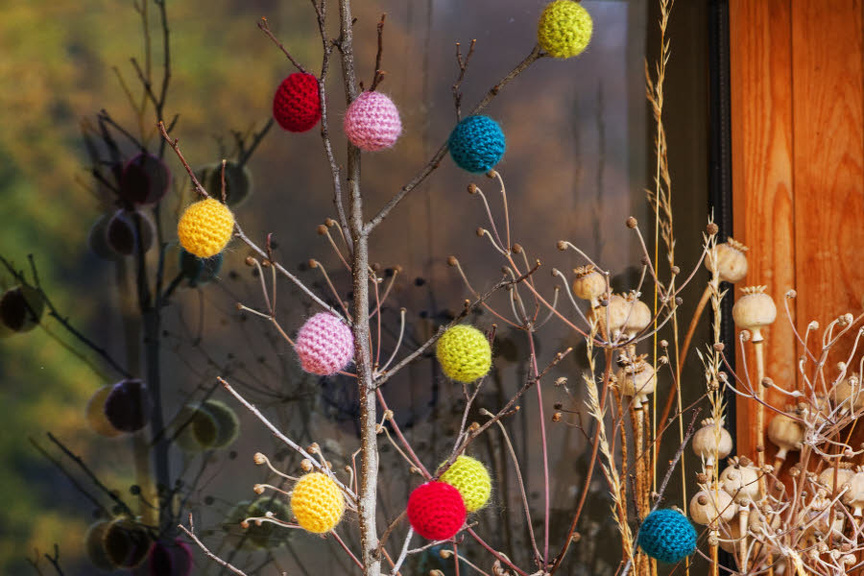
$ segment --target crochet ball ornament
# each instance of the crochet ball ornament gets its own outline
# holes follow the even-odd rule
[[[340,522],[344,509],[344,497],[338,485],[327,475],[319,472],[314,472],[302,476],[293,489],[290,502],[292,512],[300,526],[309,532],[316,533],[325,533],[330,531]]]
[[[113,385],[105,385],[98,389],[89,400],[86,409],[86,419],[91,429],[98,434],[105,437],[115,437],[123,433],[111,424],[105,413],[105,401],[113,389]]]
[[[178,539],[173,540],[160,540],[153,543],[149,550],[145,561],[132,572],[133,576],[190,576],[192,569],[192,552],[189,545]]]
[[[120,518],[110,522],[103,532],[102,547],[105,555],[115,568],[135,568],[144,560],[151,545],[148,533],[143,527],[126,518]]]
[[[303,325],[298,333],[295,346],[303,370],[309,373],[325,376],[335,374],[345,368],[353,360],[354,346],[354,340],[351,330],[340,318],[329,312],[322,312],[313,316]]]
[[[496,121],[486,116],[468,116],[458,123],[450,135],[448,142],[450,154],[456,164],[461,168],[472,173],[485,173],[492,169],[502,158],[506,150],[506,140],[502,130]]]
[[[102,214],[96,221],[91,228],[88,237],[88,247],[93,254],[100,259],[110,261],[115,261],[119,258],[116,251],[108,245],[107,236],[107,231],[108,225],[113,217],[113,214]]]
[[[150,400],[146,386],[141,380],[133,379],[127,379],[116,383],[106,397],[104,404],[104,413],[111,426],[120,431],[129,433],[138,431],[146,425],[150,412]]]
[[[693,553],[696,547],[697,534],[694,528],[686,516],[677,510],[669,509],[660,509],[650,513],[644,520],[640,529],[637,543],[648,556],[663,562],[673,564],[682,560]]]
[[[186,208],[178,223],[178,235],[181,246],[188,252],[200,258],[209,258],[221,252],[229,242],[234,228],[234,216],[230,209],[220,202],[212,198],[207,198],[192,204]]]
[[[492,354],[489,342],[485,335],[475,327],[468,325],[457,325],[447,330],[437,343],[436,356],[446,376],[456,381],[464,383],[470,383],[487,374],[491,367]]]
[[[155,226],[150,217],[139,211],[129,211],[121,209],[114,214],[108,222],[105,229],[105,239],[108,247],[120,256],[131,256],[137,253],[139,244],[144,252],[148,252],[153,245],[156,234]]]
[[[224,403],[217,400],[209,399],[202,403],[185,405],[181,410],[178,422],[179,430],[176,439],[178,445],[184,450],[192,452],[225,448],[236,440],[239,432],[239,420],[234,410]]]
[[[13,332],[27,332],[38,326],[44,311],[44,299],[39,291],[28,285],[21,285],[7,290],[0,297],[0,326]]]
[[[447,483],[438,481],[431,481],[416,488],[409,497],[407,508],[407,515],[410,523],[414,530],[423,537],[430,540],[447,540],[455,536],[464,523],[466,516],[466,509],[462,497],[457,489]]]
[[[90,526],[87,531],[84,540],[84,545],[87,557],[94,566],[99,569],[105,571],[109,571],[114,570],[115,566],[108,556],[103,544],[105,533],[112,522],[103,520],[95,523]]]
[[[466,511],[470,513],[480,509],[487,503],[491,494],[491,478],[485,466],[479,461],[468,456],[460,455],[449,469],[440,476],[440,481],[455,487],[462,497],[465,505]]]
[[[229,534],[232,544],[244,550],[256,550],[277,548],[285,542],[293,532],[281,530],[274,524],[270,522],[263,522],[259,523],[249,518],[264,518],[271,512],[273,517],[285,522],[290,521],[291,516],[287,505],[283,499],[269,496],[263,496],[253,502],[248,500],[238,502],[229,513],[222,525],[223,530]]]
[[[162,199],[170,188],[172,175],[166,164],[158,157],[148,153],[140,153],[127,162],[122,171],[119,183],[119,194],[122,199],[134,204],[153,204]]]
[[[578,55],[583,52],[590,42],[593,28],[593,24],[590,14],[578,3],[572,0],[555,0],[547,5],[540,18],[538,28],[538,42],[542,49],[555,58],[568,58]]]
[[[225,203],[232,208],[239,206],[252,194],[253,188],[252,174],[247,165],[241,165],[234,161],[228,161],[224,167]],[[214,197],[222,199],[222,191],[223,171],[221,162],[209,164],[195,170],[196,176],[206,190],[210,191]]]
[[[194,288],[205,285],[211,282],[216,278],[220,271],[223,263],[223,255],[221,252],[209,258],[199,258],[181,248],[179,262],[180,270],[187,281],[189,286]]]
[[[368,91],[360,94],[349,106],[344,118],[344,131],[352,144],[364,151],[378,151],[392,147],[402,132],[402,126],[398,110],[390,98],[383,94],[373,91]]]
[[[296,71],[284,79],[278,88],[274,97],[273,106],[273,115],[278,124],[284,129],[291,132],[300,133],[310,130],[318,123],[322,115],[318,79],[313,75]]]

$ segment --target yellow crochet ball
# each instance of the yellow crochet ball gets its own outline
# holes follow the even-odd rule
[[[489,500],[491,493],[491,478],[485,466],[479,461],[468,456],[460,455],[449,469],[440,476],[440,480],[456,488],[462,496],[467,512],[473,512],[483,507]]]
[[[447,330],[437,343],[436,356],[445,374],[450,378],[459,382],[470,383],[487,374],[491,366],[492,357],[490,345],[485,335],[475,327],[468,325],[458,325]]]
[[[178,222],[178,235],[181,246],[188,252],[200,258],[208,258],[214,256],[223,250],[231,238],[234,226],[234,215],[227,206],[212,198],[208,198],[191,204],[185,211]]]
[[[344,509],[344,497],[338,485],[328,476],[322,473],[314,472],[302,476],[295,486],[290,501],[292,512],[301,527],[311,533],[325,533],[330,531],[340,522]]]
[[[547,5],[540,18],[538,28],[538,42],[542,49],[555,58],[568,58],[578,55],[583,52],[590,42],[593,28],[593,24],[590,14],[578,3],[572,0],[555,0]]]

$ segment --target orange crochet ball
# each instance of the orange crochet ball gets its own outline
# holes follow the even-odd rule
[[[181,246],[188,252],[200,258],[208,258],[214,256],[223,250],[231,238],[234,227],[234,215],[228,207],[213,198],[208,198],[189,205],[178,222],[178,236]]]

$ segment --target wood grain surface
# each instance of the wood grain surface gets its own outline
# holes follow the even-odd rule
[[[794,0],[730,0],[734,237],[751,247],[749,276],[737,287],[766,284],[778,307],[778,320],[767,332],[766,374],[787,389],[803,385],[797,373],[798,348],[783,304],[789,304],[793,324],[802,332],[812,319],[823,326],[844,312],[861,313],[864,288],[864,134],[864,12],[861,0],[829,0],[817,3]],[[755,412],[751,402],[738,402],[738,453],[752,454],[755,446]],[[783,406],[784,399],[775,394],[767,398],[774,406]],[[794,287],[799,297],[787,301],[784,294]],[[751,375],[756,371],[751,353],[746,356]]]

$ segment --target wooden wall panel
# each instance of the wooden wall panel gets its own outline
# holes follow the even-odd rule
[[[825,0],[817,2],[792,2],[792,79],[793,93],[796,254],[795,266],[799,273],[798,294],[798,314],[801,326],[815,318],[823,327],[839,314],[850,312],[856,315],[861,312],[861,297],[864,292],[864,158],[864,69],[862,64],[864,25],[861,0]]]
[[[767,284],[782,314],[767,335],[767,375],[788,389],[796,384],[798,355],[790,326],[783,312],[786,290],[796,288],[799,297],[790,304],[793,319],[800,332],[814,319],[823,327],[840,313],[861,314],[864,289],[864,91],[864,7],[861,0],[824,0],[816,3],[797,0],[730,0],[734,236],[751,247],[750,271],[743,285]],[[738,405],[738,452],[753,454],[755,431],[752,402],[743,402]],[[772,404],[783,406],[782,398],[772,397]]]
[[[796,285],[794,208],[792,164],[793,158],[793,106],[790,80],[792,67],[791,0],[730,0],[730,39],[733,200],[734,237],[750,247],[748,276],[737,288],[763,283],[781,307],[785,292]],[[766,361],[768,374],[778,382],[791,383],[794,379],[795,354],[793,333],[788,322],[782,318],[765,333],[769,345]],[[755,413],[751,402],[740,402],[738,408],[737,453],[753,454],[755,446]],[[750,357],[747,363],[753,368],[754,360]]]

